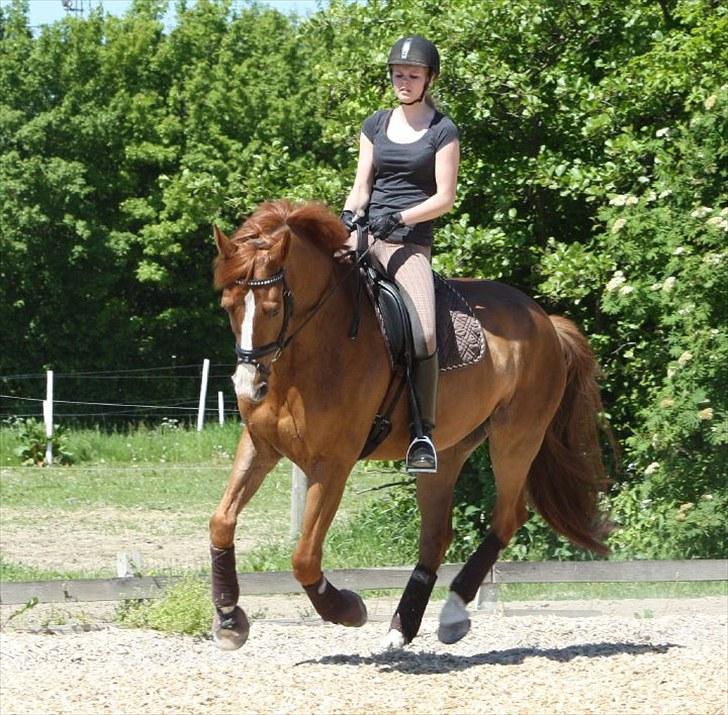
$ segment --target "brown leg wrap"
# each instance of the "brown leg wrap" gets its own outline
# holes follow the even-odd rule
[[[236,572],[235,551],[233,546],[229,548],[221,549],[211,546],[210,550],[211,556],[211,571],[213,604],[217,608],[233,606],[237,604],[239,596],[239,587]]]
[[[451,584],[450,590],[456,592],[466,604],[473,600],[485,577],[496,561],[500,551],[504,546],[492,530],[478,548],[471,556]]]
[[[413,572],[407,584],[389,627],[402,633],[407,643],[411,642],[416,636],[419,630],[426,607],[437,578],[437,574],[422,564],[418,563]]]
[[[304,588],[313,606],[324,621],[347,626],[361,626],[366,622],[367,618],[366,608],[358,595],[348,590],[339,590],[330,584],[323,574],[317,582]]]

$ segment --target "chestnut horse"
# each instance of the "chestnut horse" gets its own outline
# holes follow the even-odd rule
[[[335,588],[322,573],[322,549],[325,536],[339,505],[347,477],[360,456],[374,417],[388,390],[392,368],[373,308],[364,300],[357,340],[347,336],[357,298],[352,265],[334,259],[348,235],[338,218],[322,204],[278,201],[261,204],[230,239],[215,227],[218,255],[215,265],[215,285],[222,290],[222,307],[228,312],[239,359],[233,379],[240,413],[245,423],[226,490],[210,521],[215,638],[222,649],[239,648],[247,639],[249,627],[245,614],[237,604],[239,592],[235,566],[234,539],[238,515],[282,456],[288,458],[306,472],[308,483],[302,531],[292,557],[293,572],[324,621],[360,627],[368,614],[358,594]],[[454,486],[467,457],[487,437],[497,493],[488,534],[454,580],[440,617],[439,639],[455,643],[471,626],[466,607],[506,544],[527,519],[526,498],[554,529],[581,547],[603,554],[606,529],[598,511],[598,495],[607,483],[598,440],[597,416],[602,406],[596,381],[597,366],[586,339],[568,319],[547,315],[534,301],[509,286],[486,280],[452,280],[451,285],[465,297],[483,328],[487,348],[481,361],[440,374],[434,442],[439,456],[437,473],[417,476],[416,496],[420,514],[419,561],[403,593],[385,642],[395,648],[411,641],[417,633],[440,566],[453,537],[451,523]],[[407,400],[402,398],[393,413],[393,430],[368,458],[380,460],[403,460],[409,441]]]

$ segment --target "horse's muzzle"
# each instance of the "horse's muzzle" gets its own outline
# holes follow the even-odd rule
[[[268,393],[268,382],[264,377],[260,376],[254,365],[239,363],[233,376],[232,379],[237,397],[244,400],[255,403],[261,402],[265,398]]]

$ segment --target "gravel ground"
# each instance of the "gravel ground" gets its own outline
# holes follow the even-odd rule
[[[368,601],[373,618],[364,628],[350,629],[321,623],[303,611],[302,601],[295,598],[246,600],[247,612],[265,614],[253,622],[249,641],[239,652],[220,652],[208,639],[165,636],[151,631],[124,630],[104,622],[102,610],[95,613],[86,633],[72,618],[59,628],[5,617],[0,637],[0,711],[5,715],[25,713],[152,713],[429,713],[608,714],[723,715],[728,713],[728,599],[720,597],[695,599],[501,604],[495,613],[474,613],[472,632],[458,644],[446,646],[436,640],[438,603],[428,609],[419,638],[405,650],[376,654],[393,603]]]

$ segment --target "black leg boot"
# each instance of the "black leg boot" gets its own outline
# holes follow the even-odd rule
[[[432,431],[435,425],[436,402],[439,367],[437,350],[432,355],[424,359],[415,361],[413,377],[413,384],[422,427],[422,434],[418,434],[413,430],[412,440],[407,453],[406,462],[406,471],[413,473],[431,473],[437,471],[437,455],[432,439]],[[418,420],[414,420],[415,426]]]

